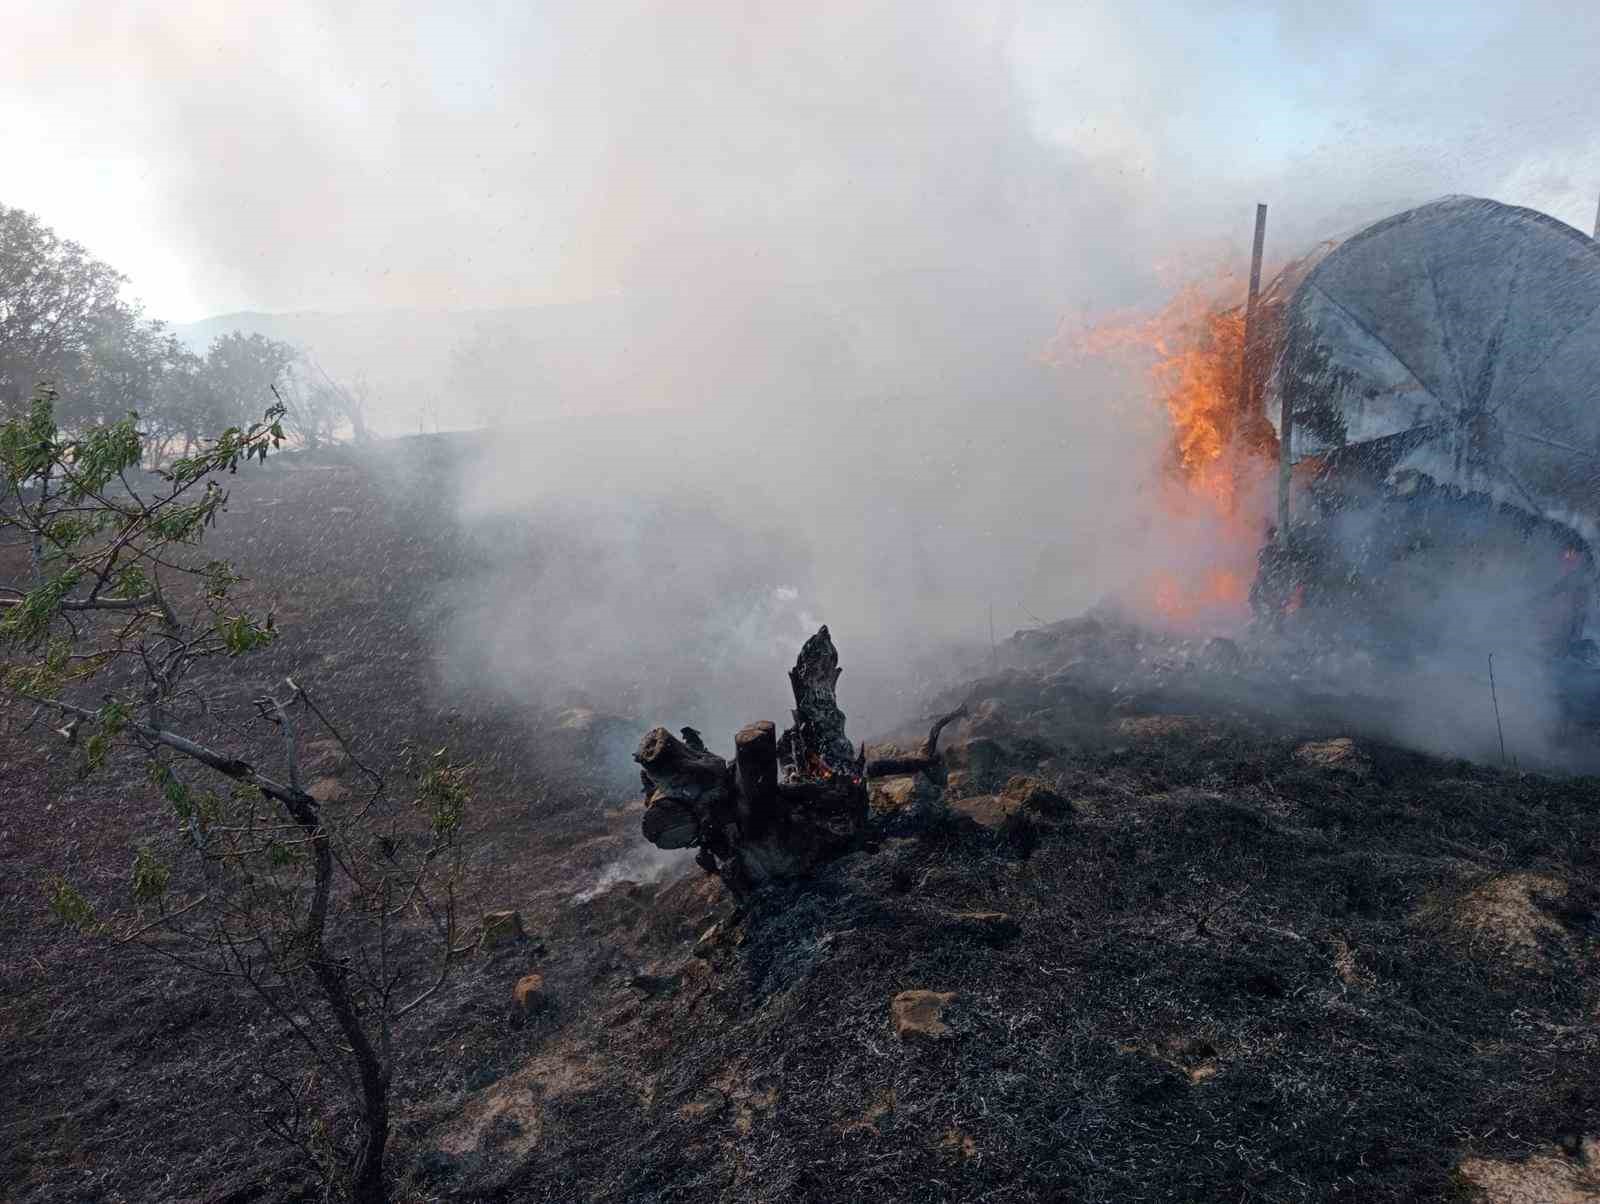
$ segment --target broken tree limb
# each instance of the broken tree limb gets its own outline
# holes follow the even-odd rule
[[[673,736],[667,729],[658,726],[646,734],[634,758],[641,766],[649,789],[643,826],[644,836],[662,849],[677,849],[699,846],[727,816],[732,802],[732,783],[728,765],[722,759],[706,750],[695,734],[690,744]]]
[[[964,702],[959,708],[936,719],[925,742],[922,755],[926,758],[930,759],[938,755],[938,740],[944,728],[950,723],[957,719],[966,717],[969,712]]]
[[[919,753],[906,756],[878,758],[866,763],[864,776],[868,778],[898,776],[919,773],[926,773],[938,779],[943,776],[944,762],[937,743],[943,730],[950,722],[967,715],[967,708],[964,704],[957,709],[936,719]]]
[[[661,848],[698,848],[697,863],[722,877],[734,894],[743,896],[771,881],[801,876],[860,844],[868,814],[863,762],[847,738],[834,691],[840,673],[838,655],[825,626],[806,642],[789,677],[795,695],[794,724],[779,739],[772,721],[751,723],[736,733],[734,759],[729,762],[708,751],[692,729],[685,729],[682,741],[660,726],[646,734],[635,755],[648,796],[642,827],[646,838]]]
[[[149,740],[169,747],[232,779],[259,789],[263,794],[284,804],[298,822],[304,822],[306,815],[315,818],[319,804],[317,799],[295,786],[281,784],[259,772],[249,763],[217,752],[176,733],[137,722],[127,722],[126,728]],[[22,699],[52,708],[77,720],[98,720],[101,713],[54,699],[18,694]]]
[[[634,757],[654,784],[658,794],[693,801],[707,796],[726,794],[729,789],[727,766],[723,759],[706,750],[703,745],[695,747],[680,740],[664,728],[658,727],[648,731]]]

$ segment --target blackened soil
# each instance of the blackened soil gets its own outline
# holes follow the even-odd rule
[[[1524,776],[1390,748],[1340,724],[1336,709],[1289,723],[1247,703],[1250,691],[1130,689],[1103,668],[1141,637],[1097,622],[1063,626],[1012,645],[1010,670],[960,690],[975,716],[949,737],[965,761],[946,802],[878,812],[872,845],[810,880],[738,909],[697,872],[656,886],[621,882],[579,903],[573,896],[628,853],[638,821],[625,785],[549,734],[556,718],[513,705],[460,708],[438,690],[432,589],[485,555],[449,518],[450,440],[416,440],[369,459],[334,456],[240,477],[221,543],[260,584],[290,636],[216,686],[243,702],[288,671],[315,687],[376,759],[405,739],[441,743],[480,766],[476,906],[520,908],[530,939],[471,960],[403,1037],[393,1158],[398,1198],[410,1200],[829,1201],[1449,1200],[1473,1198],[1466,1157],[1516,1163],[1600,1133],[1600,792],[1594,779]],[[284,1036],[245,994],[166,961],[67,933],[47,913],[51,876],[71,876],[104,912],[124,906],[130,849],[166,825],[131,759],[80,780],[69,751],[33,732],[0,742],[0,1082],[0,1194],[16,1200],[245,1201],[317,1198],[318,1184],[252,1113]],[[950,993],[944,1038],[896,1034],[890,1000],[907,989]],[[531,970],[544,974],[551,1006],[516,1029],[506,1021],[512,983]],[[1307,753],[1304,744],[1353,734],[1347,753]],[[230,731],[265,760],[273,751],[248,725]]]

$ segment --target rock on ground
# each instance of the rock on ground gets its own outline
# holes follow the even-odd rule
[[[897,1035],[902,1038],[919,1037],[935,1040],[947,1039],[954,1036],[954,1030],[943,1020],[945,1009],[957,998],[954,992],[936,992],[928,990],[911,990],[898,993],[891,1002],[891,1014]]]

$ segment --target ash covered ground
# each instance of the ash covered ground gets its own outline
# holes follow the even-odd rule
[[[284,671],[313,682],[373,750],[407,739],[444,742],[479,764],[475,904],[521,911],[527,938],[478,952],[403,1038],[393,1159],[403,1198],[423,1200],[1584,1200],[1599,1197],[1591,1159],[1600,1157],[1600,797],[1594,778],[1429,755],[1392,713],[1430,695],[1391,688],[1351,649],[1313,655],[1277,639],[1177,640],[1103,614],[1035,627],[1001,642],[994,666],[906,701],[903,730],[853,732],[904,749],[926,734],[928,716],[965,701],[971,714],[945,734],[951,781],[941,798],[916,778],[876,782],[869,845],[801,882],[738,905],[688,861],[640,852],[640,805],[618,758],[660,715],[508,698],[463,700],[431,640],[456,581],[480,555],[429,486],[446,441],[401,442],[411,486],[396,498],[394,470],[344,455],[299,459],[241,481],[218,546],[275,590],[280,623],[305,634],[253,662],[233,687],[241,700]],[[57,927],[46,908],[50,876],[71,872],[113,907],[132,844],[162,820],[132,766],[79,781],[60,748],[10,736],[0,748],[4,1074],[4,1195],[18,1200],[259,1201],[316,1198],[316,1182],[251,1116],[257,1077],[283,1038],[246,997],[152,956],[117,954]],[[508,1021],[513,983],[540,973],[547,1006],[517,1026]],[[351,769],[330,753],[318,771],[337,781]],[[848,676],[851,633],[834,630]],[[1514,725],[1510,754],[1533,759]],[[1480,724],[1490,702],[1469,682]]]

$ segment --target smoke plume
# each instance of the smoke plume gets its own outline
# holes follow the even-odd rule
[[[1191,4],[694,3],[384,4],[289,0],[268,5],[42,5],[10,18],[0,117],[15,164],[7,193],[124,269],[172,317],[262,309],[335,372],[363,374],[375,385],[372,424],[395,433],[469,426],[491,415],[504,434],[469,459],[454,494],[486,567],[452,587],[445,650],[454,688],[557,701],[582,692],[641,721],[700,722],[713,740],[737,722],[784,712],[784,667],[807,628],[829,622],[846,661],[841,696],[861,736],[914,707],[931,648],[953,648],[980,666],[994,634],[1089,606],[1165,556],[1204,561],[1207,533],[1163,522],[1151,501],[1166,429],[1142,382],[1088,362],[1044,363],[1059,329],[1155,299],[1182,278],[1241,268],[1251,205],[1270,200],[1269,259],[1442,192],[1489,194],[1589,222],[1600,157],[1588,106],[1600,14],[1568,5],[1459,5],[1449,27],[1391,6]]]

